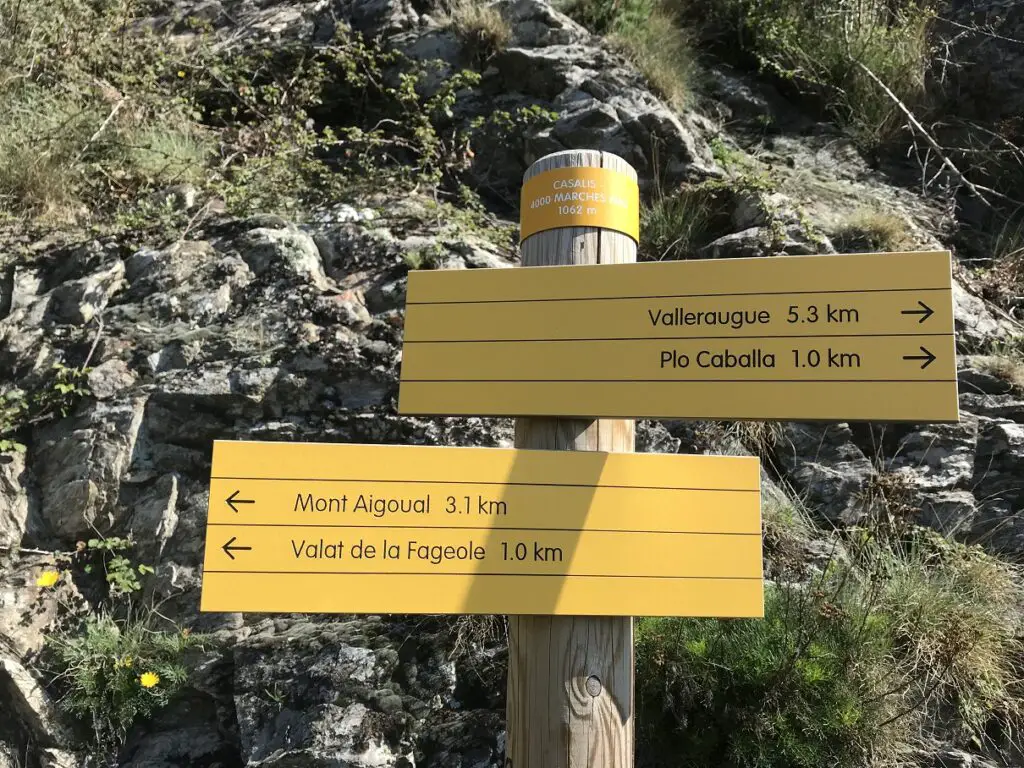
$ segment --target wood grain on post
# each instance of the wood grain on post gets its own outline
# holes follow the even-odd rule
[[[632,768],[634,752],[634,672],[633,621],[627,617],[509,616],[509,657],[506,768]],[[636,262],[636,244],[627,234],[590,227],[568,227],[539,232],[528,237],[521,245],[521,266],[607,264]],[[520,418],[515,421],[516,448],[618,452],[634,452],[634,420],[589,420],[550,418]],[[613,169],[636,179],[636,170],[616,155],[597,151],[564,151],[541,158],[528,169],[523,181],[552,168],[586,166]]]

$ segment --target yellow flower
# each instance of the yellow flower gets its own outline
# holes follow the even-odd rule
[[[60,580],[60,574],[56,571],[44,571],[37,580],[36,584],[40,587],[47,588],[53,587]]]
[[[139,683],[145,688],[151,688],[155,686],[159,683],[160,679],[158,675],[152,672],[146,672],[139,676]]]
[[[177,73],[178,78],[184,78],[186,75],[185,71],[181,70],[180,69]]]

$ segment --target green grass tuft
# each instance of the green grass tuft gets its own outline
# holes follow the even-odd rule
[[[643,204],[641,212],[641,239],[639,254],[641,260],[656,261],[694,258],[700,248],[716,238],[728,232],[732,198],[731,191],[718,183],[685,185],[669,193],[657,189],[651,202]]]
[[[687,105],[696,69],[696,61],[691,35],[686,27],[678,23],[674,13],[663,0],[570,0],[561,4],[563,10],[579,22],[593,31],[606,36],[610,45],[631,61],[644,76],[653,90],[674,110],[681,110]]]

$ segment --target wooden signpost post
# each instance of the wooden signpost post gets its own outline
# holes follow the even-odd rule
[[[506,768],[625,768],[634,762],[634,654],[632,613],[621,617],[509,615]],[[521,264],[525,272],[552,265],[626,264],[635,262],[639,223],[639,194],[635,170],[619,157],[598,151],[560,152],[537,161],[525,174],[521,206]],[[516,420],[515,440],[517,448],[633,453],[635,437],[633,419],[583,420],[559,417],[573,414],[540,407],[532,412],[549,417]],[[626,517],[634,510],[622,510]]]
[[[394,613],[509,613],[506,768],[629,768],[634,763],[633,615],[752,617],[763,616],[759,461],[751,457],[634,454],[634,418],[952,422],[958,419],[950,253],[928,252],[636,264],[640,202],[635,171],[619,157],[596,151],[566,151],[541,158],[525,174],[521,205],[522,270],[413,271],[409,277],[399,408],[401,414],[516,416],[515,449],[236,442],[215,443],[201,605],[203,611]]]

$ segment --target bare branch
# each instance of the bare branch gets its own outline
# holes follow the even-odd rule
[[[869,68],[861,62],[854,63],[870,77],[886,94],[907,119],[909,123],[930,146],[938,156],[943,166],[980,201],[989,207],[993,207],[986,194],[1003,200],[1007,202],[1017,203],[1010,198],[990,188],[975,184],[966,178],[953,162],[948,158],[940,145],[928,132],[914,114],[884,82]]]

